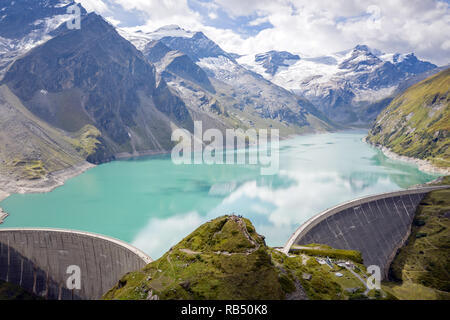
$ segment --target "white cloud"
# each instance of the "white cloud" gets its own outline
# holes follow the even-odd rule
[[[206,26],[204,17],[190,7],[187,0],[79,0],[86,6],[100,13],[107,13],[106,1],[113,1],[127,10],[135,9],[144,12],[149,19],[144,29],[153,30],[167,24],[177,24],[186,29],[202,31],[226,50],[243,54],[255,54],[270,50],[285,50],[304,55],[320,55],[348,49],[358,44],[365,44],[389,53],[396,52],[415,52],[418,56],[439,64],[449,64],[450,51],[448,41],[448,34],[450,34],[450,5],[446,2],[434,0],[395,0],[391,1],[377,0],[337,0],[333,1],[321,0],[216,0],[206,3],[197,1],[197,4],[207,9],[210,19],[215,19],[219,8],[232,17],[257,17],[241,28],[259,25],[264,22],[270,22],[274,28],[264,29],[254,36],[244,38],[235,30]]]
[[[121,5],[126,10],[139,10],[143,12],[149,17],[145,29],[153,30],[165,25],[176,24],[188,29],[197,29],[202,26],[201,22],[202,18],[200,14],[190,9],[187,0],[132,0],[134,1],[126,0],[115,0],[114,2]]]
[[[112,17],[106,17],[105,19],[109,22],[114,26],[118,26],[121,22],[120,20],[115,19]]]
[[[92,12],[94,11],[100,14],[104,14],[109,12],[109,9],[107,4],[101,0],[76,0],[76,2],[80,3],[88,12]]]
[[[264,30],[254,37],[246,41],[245,49],[251,52],[256,47],[258,52],[273,49],[280,49],[307,54],[316,55],[348,49],[359,43],[363,43],[386,52],[415,52],[420,56],[434,61],[441,64],[449,63],[450,52],[442,47],[450,33],[450,12],[448,4],[431,0],[425,1],[407,1],[401,0],[385,2],[376,0],[368,1],[323,1],[319,0],[312,2],[299,0],[294,2],[296,10],[292,15],[287,9],[282,10],[278,9],[267,12],[267,17],[274,28]]]
[[[250,22],[249,25],[252,26],[257,26],[267,22],[269,22],[269,21],[268,17],[262,17],[255,19]]]
[[[213,20],[218,18],[218,15],[214,12],[210,12],[208,15],[209,18]]]
[[[171,246],[176,244],[206,221],[207,220],[195,212],[191,212],[186,214],[178,215],[163,219],[156,218],[152,219],[148,222],[147,226],[142,229],[134,239],[132,244],[138,248],[149,254],[152,259],[156,260],[169,250]]]

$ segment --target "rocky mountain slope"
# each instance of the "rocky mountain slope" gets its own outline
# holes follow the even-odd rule
[[[52,38],[52,32],[64,22],[73,19],[71,15],[67,13],[69,7],[76,3],[72,0],[22,0],[18,1],[0,1],[0,80],[8,66],[18,57],[24,54],[34,47]],[[81,15],[85,15],[86,11],[80,6]]]
[[[372,122],[380,111],[389,103],[399,84],[419,74],[435,69],[435,65],[418,59],[414,54],[386,54],[363,45],[358,45],[354,49],[320,57],[304,57],[284,52],[272,51],[254,56],[245,56],[238,59],[240,63],[282,87],[304,96],[333,121],[345,124],[366,125]]]
[[[153,40],[145,46],[143,52],[145,56],[155,67],[158,73],[185,103],[193,119],[202,121],[202,126],[204,130],[211,128],[216,128],[224,132],[228,128],[240,127],[245,129],[251,127],[247,118],[240,118],[227,111],[224,106],[220,104],[216,98],[217,92],[206,72],[201,68],[187,55],[177,50],[172,50],[159,40]]]
[[[104,299],[231,299],[235,300],[246,299],[252,300],[261,299],[271,300],[290,299],[353,299],[382,298],[382,292],[369,292],[359,277],[366,277],[365,268],[361,263],[359,254],[353,251],[337,250],[316,245],[309,250],[305,250],[287,256],[265,245],[264,238],[258,234],[249,220],[235,216],[223,216],[215,219],[201,226],[159,259],[149,264],[142,271],[126,274],[113,289],[104,295]],[[336,264],[338,260],[347,261],[355,266],[353,273]],[[326,256],[335,257],[330,260],[331,266],[319,263]],[[336,276],[337,271],[341,273],[342,277]]]
[[[78,166],[86,167],[86,160],[95,164],[121,157],[167,152],[172,149],[171,132],[178,127],[193,132],[193,121],[202,119],[205,129],[212,127],[222,130],[228,128],[279,128],[283,137],[296,133],[325,131],[335,128],[319,111],[307,101],[275,85],[237,64],[232,54],[228,54],[202,33],[186,31],[174,26],[165,27],[148,34],[127,34],[135,46],[121,36],[113,26],[94,13],[89,14],[82,8],[81,30],[68,29],[65,21],[74,18],[66,14],[69,6],[75,3],[71,0],[7,2],[1,8],[0,61],[2,65],[0,79],[4,95],[0,120],[11,128],[11,132],[0,131],[2,141],[7,148],[1,150],[2,172],[5,181],[17,181],[28,178],[36,181],[48,178],[50,173]],[[204,69],[205,58],[212,67]],[[87,150],[76,144],[87,143]],[[222,60],[233,65],[218,65]],[[19,135],[20,129],[27,133]],[[39,131],[30,129],[39,126]]]
[[[184,30],[177,26],[166,26],[153,32],[145,33],[141,31],[119,30],[122,35],[129,40],[138,48],[145,53],[151,43],[158,41],[163,44],[172,51],[177,51],[185,55],[206,73],[213,88],[214,92],[210,88],[202,87],[206,92],[206,98],[209,102],[214,100],[231,116],[250,127],[266,128],[271,127],[281,128],[283,134],[324,131],[333,128],[333,124],[307,100],[292,93],[266,80],[259,75],[248,70],[235,61],[234,55],[226,52],[201,32],[195,32]],[[183,85],[178,81],[173,84],[192,98],[200,91]],[[156,55],[148,59],[155,61],[163,58],[156,49],[151,52]],[[192,81],[192,77],[183,76],[178,72],[178,77]]]
[[[68,177],[84,170],[92,166],[84,160],[95,153],[99,140],[100,133],[95,127],[88,125],[81,127],[77,132],[69,133],[51,126],[30,112],[12,92],[7,86],[1,85],[0,90],[0,181],[2,189],[11,192],[36,191],[45,191],[62,183],[60,174],[50,174],[65,171],[63,176]]]
[[[375,145],[386,148],[395,153],[403,156],[430,161],[435,166],[445,169],[450,169],[450,69],[447,69],[411,87],[392,101],[390,105],[379,115],[366,140]]]
[[[136,154],[149,151],[159,152],[169,150],[172,144],[170,138],[173,127],[182,127],[192,130],[193,122],[183,101],[170,90],[164,80],[156,73],[155,69],[135,47],[119,35],[111,25],[98,15],[92,13],[82,18],[82,28],[78,30],[68,30],[64,23],[56,32],[55,37],[32,50],[23,57],[15,61],[2,80],[33,114],[55,127],[68,132],[76,132],[88,124],[95,127],[102,133],[98,139],[102,144],[88,160],[95,163],[106,161],[118,154]]]

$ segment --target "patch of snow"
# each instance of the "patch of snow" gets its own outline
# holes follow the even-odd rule
[[[60,0],[60,3],[57,4],[53,7],[56,8],[60,8],[65,7],[71,4],[72,4],[72,0]]]
[[[169,25],[160,28],[151,33],[155,40],[158,40],[164,37],[170,36],[171,37],[177,37],[192,38],[195,34],[195,32],[189,31],[186,30],[176,25]]]
[[[197,63],[200,67],[209,71],[213,73],[215,78],[224,81],[230,81],[234,79],[239,76],[240,69],[238,65],[228,58],[224,56],[220,56],[216,57],[211,57],[203,58]]]
[[[357,102],[363,101],[366,102],[374,102],[392,95],[397,88],[397,84],[389,87],[381,88],[375,90],[373,89],[359,90],[355,89],[354,92],[355,96],[354,101]]]
[[[65,14],[61,15],[58,15],[44,19],[36,20],[33,24],[40,27],[34,30],[22,39],[9,39],[0,37],[0,78],[4,69],[4,68],[16,58],[24,54],[33,48],[51,39],[50,33],[60,26],[61,24],[66,22],[73,18],[73,16],[69,14]]]
[[[165,37],[177,37],[192,38],[195,34],[195,32],[185,30],[175,25],[170,25],[158,29],[152,32],[145,32],[139,29],[133,28],[117,28],[118,33],[123,37],[132,43],[137,49],[142,51],[148,43],[154,40],[159,40]]]

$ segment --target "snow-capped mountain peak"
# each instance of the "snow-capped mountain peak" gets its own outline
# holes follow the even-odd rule
[[[211,40],[202,32],[188,31],[176,25],[169,25],[160,28],[152,32],[145,32],[124,28],[118,29],[119,33],[125,38],[134,44],[141,52],[151,41],[159,40],[172,49],[183,52],[196,62],[203,58],[225,56],[234,62],[234,58],[223,50],[215,43]]]
[[[0,9],[0,79],[5,68],[15,59],[36,46],[43,43],[51,38],[51,33],[63,23],[72,19],[74,17],[66,11],[69,7],[77,3],[73,0],[23,0],[19,1],[12,1]],[[81,10],[82,15],[86,14],[86,10],[79,5]]]
[[[383,52],[377,49],[369,47],[369,46],[362,44],[363,45],[359,44],[353,48],[353,51],[362,51],[371,53],[371,54],[376,56],[380,56],[384,54]]]
[[[277,51],[273,50],[265,53],[255,55],[255,62],[260,65],[264,68],[266,73],[274,75],[280,67],[287,67],[290,65],[301,59],[299,55],[295,55],[286,51]]]
[[[360,119],[356,106],[367,105],[390,96],[401,82],[411,77],[436,68],[434,64],[419,60],[413,53],[403,54],[396,53],[392,54],[387,54],[363,44],[360,44],[351,49],[324,56],[314,57],[303,56],[296,60],[290,60],[290,64],[283,59],[282,51],[271,51],[254,56],[250,55],[238,58],[238,62],[243,64],[248,68],[280,86],[299,94],[303,95],[311,101],[329,117],[339,122],[350,122],[359,123],[372,120],[366,114]]]
[[[153,41],[159,40],[166,37],[192,38],[196,33],[191,31],[188,31],[182,28],[177,25],[168,25],[157,29],[157,30],[149,32],[144,31],[140,29],[130,28],[118,28],[117,30],[121,36],[130,41],[136,48],[140,50],[144,50],[147,44]]]
[[[195,34],[195,32],[185,30],[177,25],[168,25],[160,28],[151,33],[147,33],[153,37],[153,40],[158,40],[164,37],[175,37],[192,38]]]
[[[343,69],[352,70],[356,72],[367,71],[383,61],[377,57],[367,46],[363,45],[358,45],[345,57],[343,61],[339,63],[339,69]]]

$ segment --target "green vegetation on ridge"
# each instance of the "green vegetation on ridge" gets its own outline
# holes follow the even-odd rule
[[[349,250],[335,249],[327,245],[319,244],[309,244],[304,246],[293,245],[290,251],[311,255],[317,256],[326,257],[337,259],[348,259],[362,264],[363,262],[362,256],[360,252],[353,250]]]
[[[362,279],[366,278],[365,268],[361,263],[360,254],[349,250],[336,250],[327,246],[322,246],[312,252],[286,255],[265,245],[264,238],[258,234],[249,220],[235,216],[224,216],[215,219],[201,226],[175,246],[159,259],[146,266],[143,270],[125,275],[116,286],[104,295],[104,299],[195,299],[204,300],[229,299],[238,300],[247,299],[251,300],[266,299],[272,300],[289,299],[366,299],[370,296],[381,299],[382,293],[369,293]],[[342,260],[348,262],[355,268],[351,271],[345,267],[337,265],[339,259],[333,261],[332,267],[324,263],[320,257],[329,256],[347,258]],[[355,261],[350,259],[356,257]]]
[[[412,227],[411,233],[405,246],[400,249],[391,265],[390,276],[394,282],[386,283],[386,289],[391,292],[400,299],[450,299],[450,189],[446,189],[431,192],[423,199],[417,211]]]
[[[368,142],[383,146],[400,155],[431,161],[434,165],[446,168],[450,167],[450,68],[449,68],[411,87],[401,95],[394,99],[391,103],[378,117],[368,136]]]

